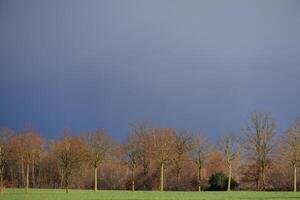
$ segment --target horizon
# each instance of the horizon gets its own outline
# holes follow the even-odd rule
[[[156,1],[147,2],[131,1],[50,1],[46,2],[32,1],[11,1],[0,1],[0,124],[19,131],[27,124],[32,124],[48,139],[57,139],[64,128],[69,127],[76,133],[103,128],[117,141],[123,141],[130,130],[129,123],[144,120],[148,120],[160,126],[188,130],[205,134],[214,141],[228,131],[238,134],[247,121],[251,112],[267,112],[278,121],[278,134],[282,133],[299,117],[300,97],[299,89],[300,81],[300,11],[300,2],[291,0],[243,1]]]
[[[79,132],[74,131],[71,127],[64,127],[57,133],[56,133],[55,137],[46,137],[48,136],[43,133],[43,131],[39,129],[36,125],[32,123],[28,123],[23,127],[21,129],[17,130],[12,127],[9,127],[3,124],[0,124],[0,127],[8,128],[12,130],[16,135],[24,133],[24,129],[26,133],[27,128],[34,129],[35,133],[45,138],[46,143],[45,144],[47,147],[47,142],[59,140],[63,138],[65,130],[69,130],[72,136],[81,136],[86,133],[88,132],[92,133],[98,130],[104,130],[108,135],[112,136],[112,139],[116,142],[121,143],[125,142],[128,138],[127,139],[128,134],[133,134],[132,130],[128,130],[130,131],[122,138],[116,138],[109,132],[105,129],[100,127],[92,130],[91,129],[83,130]],[[141,121],[136,121],[132,123],[129,123],[128,127],[130,127],[135,123],[151,123],[147,125],[149,125],[153,128],[170,128],[179,133],[182,131],[188,131],[190,134],[195,135],[200,135],[208,139],[214,145],[218,145],[222,136],[223,136],[230,133],[231,134],[235,137],[244,137],[242,129],[245,128],[247,123],[244,123],[244,126],[240,128],[240,132],[224,131],[221,135],[220,133],[217,137],[211,138],[209,134],[202,132],[196,131],[191,131],[188,129],[177,128],[158,125],[159,124],[155,124],[148,120],[139,120]],[[288,129],[289,128],[293,126],[299,126],[300,124],[300,116],[299,116],[283,131],[282,132],[278,131],[280,128],[277,123],[276,133],[275,138],[279,136],[283,136],[283,135]],[[276,119],[274,121],[278,123]],[[237,135],[241,133],[243,135]],[[248,121],[249,123],[249,118]]]

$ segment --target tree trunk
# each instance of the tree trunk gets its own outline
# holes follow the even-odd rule
[[[177,190],[179,190],[180,176],[180,171],[179,167],[177,167],[176,172],[176,182]]]
[[[297,192],[297,166],[294,166],[294,192]]]
[[[261,165],[257,164],[256,169],[256,175],[255,179],[256,183],[256,188],[258,192],[260,189],[260,182],[261,178],[259,177],[261,177],[261,173],[260,166]]]
[[[143,174],[145,178],[148,174],[148,163],[147,165],[146,161],[144,161],[143,168]],[[144,181],[143,186],[144,190],[146,190],[146,184]]]
[[[61,174],[60,187],[60,189],[63,189],[64,178],[64,174],[63,169],[60,170]]]
[[[198,167],[198,190],[200,193],[201,189],[201,168],[203,167],[199,166]]]
[[[161,163],[160,176],[160,191],[163,191],[164,189],[164,165],[165,164]]]
[[[32,164],[32,173],[31,171],[32,177],[32,187],[35,187],[35,170],[34,161]]]
[[[3,191],[3,168],[1,164],[0,169],[0,193],[4,192]],[[2,153],[2,149],[0,145],[0,156]],[[3,157],[0,157],[0,164],[3,163],[1,159]]]
[[[146,176],[148,173],[148,165],[145,160],[145,163],[143,165],[143,174]]]
[[[97,192],[97,167],[94,167],[94,192]]]
[[[39,188],[41,185],[41,178],[42,180],[41,175],[41,169],[39,166],[38,171],[37,175],[38,173],[36,180],[37,178],[36,183],[39,184]]]
[[[232,174],[231,176],[232,171],[231,173],[232,167],[230,163],[228,166],[228,186],[227,191],[230,191],[231,189],[231,178]]]
[[[24,173],[25,175],[24,168],[24,161],[22,157],[21,162],[21,177],[22,181],[21,179],[22,185],[23,188],[25,185],[25,177]]]
[[[26,194],[28,192],[29,184],[29,166],[30,168],[29,163],[27,163],[26,166],[26,177],[25,190]]]
[[[263,165],[262,170],[261,176],[262,174],[261,178],[262,176],[262,182],[261,189],[264,190],[265,190],[266,183],[265,174],[265,168]]]
[[[66,183],[65,187],[66,191],[67,194],[69,192],[68,188],[69,190],[68,186],[69,188],[69,182],[68,177],[65,177]]]
[[[134,168],[132,168],[132,178],[131,176],[132,184],[132,191],[135,191],[135,187],[134,174]]]
[[[1,194],[4,190],[3,179],[3,168],[0,168],[0,192]]]
[[[71,183],[72,173],[71,169],[68,169],[68,168],[64,170],[64,172],[65,178],[64,176],[65,181],[65,185],[66,193],[70,192],[69,191],[69,184]]]

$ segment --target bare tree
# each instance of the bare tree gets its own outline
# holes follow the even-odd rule
[[[175,166],[176,180],[177,189],[179,188],[180,176],[182,169],[181,164],[183,160],[183,156],[191,150],[192,146],[192,134],[189,132],[185,130],[180,130],[176,131],[177,135],[176,134],[176,139],[174,147],[174,155],[173,162]]]
[[[300,163],[300,127],[298,126],[294,126],[290,128],[289,128],[285,135],[284,134],[283,140],[284,144],[284,148],[283,152],[288,161],[290,162],[293,167],[294,171],[294,192],[298,191],[297,190],[297,168],[299,167]]]
[[[230,133],[226,133],[222,138],[221,142],[221,146],[224,157],[228,170],[228,182],[227,191],[229,191],[231,190],[230,185],[231,187],[232,168],[232,164],[237,154],[237,145],[235,140],[232,134]]]
[[[137,135],[129,135],[127,141],[124,145],[123,147],[125,156],[124,159],[130,169],[131,173],[131,185],[132,191],[135,191],[135,169],[137,168],[137,164],[140,153],[137,137],[134,137]]]
[[[94,192],[97,192],[98,187],[97,186],[97,182],[98,176],[97,174],[99,166],[104,162],[112,148],[112,138],[108,135],[104,129],[100,129],[93,132],[89,132],[84,135],[84,137],[88,145],[88,150],[89,160],[91,163],[94,169]]]
[[[255,161],[256,171],[256,185],[258,190],[265,190],[266,184],[266,171],[269,166],[271,159],[271,154],[273,146],[273,139],[275,135],[277,126],[275,120],[267,113],[261,113],[255,112],[251,113],[250,120],[249,124],[243,130],[245,136],[244,141],[244,145],[246,152],[250,158],[250,159]]]
[[[155,155],[159,163],[160,167],[160,191],[164,191],[164,172],[166,164],[172,160],[172,158],[174,150],[174,146],[176,138],[176,135],[174,130],[170,128],[157,128],[154,130],[153,139]]]
[[[10,152],[10,141],[12,134],[13,136],[13,132],[11,129],[4,127],[0,127],[0,193],[3,192],[4,188],[3,181],[4,172],[4,168],[6,165],[8,161]]]
[[[201,183],[202,185],[201,178],[202,180],[201,174],[203,166],[205,165],[209,157],[210,145],[207,139],[203,136],[199,134],[194,134],[193,137],[192,149],[190,152],[190,154],[191,158],[196,165],[197,165],[198,173],[198,191],[201,191]]]
[[[132,130],[132,134],[134,134],[138,141],[139,150],[138,162],[143,168],[143,175],[146,176],[148,175],[150,163],[151,159],[152,149],[151,139],[154,127],[154,126],[151,122],[147,121],[139,121],[137,122],[131,123],[130,126]]]
[[[70,180],[70,179],[74,171],[75,172],[81,166],[82,162],[87,160],[88,147],[85,141],[78,137],[72,136],[71,132],[69,129],[65,129],[63,135],[64,133],[64,138],[55,145],[55,153],[60,164],[62,171],[64,182],[65,187],[67,194],[69,190]]]
[[[18,135],[12,139],[12,144],[13,150],[15,155],[19,155],[21,162],[22,170],[22,174],[25,174],[24,182],[25,186],[25,192],[28,192],[29,186],[29,180],[30,166],[34,165],[34,162],[39,155],[40,153],[44,151],[44,147],[45,141],[43,137],[38,134],[34,127],[30,125],[31,126],[27,126],[22,130],[21,134]]]

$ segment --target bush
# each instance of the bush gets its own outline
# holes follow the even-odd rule
[[[223,191],[227,190],[228,181],[228,177],[222,172],[217,172],[213,174],[212,174],[209,179],[209,186],[210,184],[209,190],[216,191]],[[232,177],[231,180],[231,188],[233,191],[236,187],[237,189],[238,184]]]

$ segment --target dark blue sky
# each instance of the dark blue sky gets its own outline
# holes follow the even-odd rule
[[[252,111],[270,112],[279,122],[280,131],[286,129],[300,113],[300,1],[295,0],[207,1],[122,1],[109,0],[105,1],[62,1],[58,0],[44,1],[0,0],[0,123],[18,130],[28,123],[32,123],[49,138],[56,138],[63,127],[70,127],[77,132],[105,127],[117,139],[123,139],[129,131],[128,123],[137,120],[147,119],[161,125],[204,132],[212,138],[216,138],[228,130],[238,133]]]

